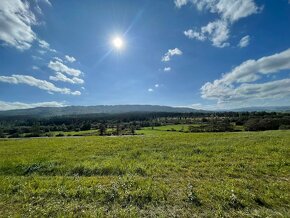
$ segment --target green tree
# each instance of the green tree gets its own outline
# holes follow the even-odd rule
[[[91,128],[91,124],[92,123],[89,122],[85,123],[83,126],[82,124],[81,130],[83,131],[92,129]]]
[[[116,135],[120,135],[121,133],[121,129],[119,121],[116,126]]]
[[[0,138],[4,138],[5,137],[4,133],[3,128],[0,128]]]
[[[37,137],[39,137],[41,133],[40,126],[40,124],[38,123],[34,123],[32,127],[31,128],[31,132],[32,136]]]
[[[100,136],[102,136],[106,134],[106,127],[105,123],[101,123],[99,126],[99,132]]]
[[[135,129],[136,129],[134,125],[130,125],[130,131],[132,135],[135,135]]]

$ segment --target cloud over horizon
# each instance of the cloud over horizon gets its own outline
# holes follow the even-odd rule
[[[223,74],[221,78],[213,81],[214,82],[208,82],[202,86],[201,90],[202,98],[216,100],[220,103],[228,103],[248,101],[259,99],[290,98],[290,79],[281,79],[273,81],[253,83],[268,76],[268,75],[277,74],[284,70],[290,70],[290,49],[287,50],[268,56],[263,57],[257,60],[248,60],[236,67],[231,71],[229,73]]]
[[[66,104],[62,102],[51,101],[49,102],[30,103],[16,102],[12,102],[0,101],[0,111],[12,110],[21,109],[28,109],[38,107],[62,107],[66,106]]]

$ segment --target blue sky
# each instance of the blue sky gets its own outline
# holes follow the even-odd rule
[[[288,0],[123,0],[64,0],[60,1],[52,0],[0,0],[0,110],[46,106],[80,105],[151,104],[177,106],[184,106],[207,109],[225,109],[254,106],[281,106],[290,105],[290,5]],[[123,44],[121,48],[116,47],[113,42],[118,37]]]

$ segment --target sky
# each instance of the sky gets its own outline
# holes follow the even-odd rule
[[[98,105],[143,104],[193,107],[197,109],[228,109],[259,106],[290,106],[290,1],[286,0],[124,0],[61,0],[0,0],[0,110],[18,109],[45,106],[57,107],[71,105]]]

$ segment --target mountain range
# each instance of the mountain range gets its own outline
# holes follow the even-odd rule
[[[70,115],[100,114],[117,114],[121,113],[142,112],[160,112],[183,113],[205,113],[211,111],[200,110],[184,107],[176,107],[153,105],[98,105],[96,106],[77,106],[55,107],[39,107],[27,109],[20,109],[4,111],[0,111],[0,117],[22,116],[43,117],[61,116]],[[252,112],[256,111],[277,112],[290,112],[290,106],[284,106],[282,107],[256,107],[240,108],[228,110],[218,111],[221,112],[227,111],[240,112],[246,112],[244,111]]]
[[[96,114],[116,114],[120,113],[141,112],[163,112],[182,113],[186,113],[205,112],[201,110],[196,110],[191,108],[181,107],[160,106],[158,105],[99,105],[97,106],[77,106],[55,107],[39,107],[27,109],[21,109],[4,111],[0,111],[0,117],[19,116],[24,116],[47,117],[56,116],[73,115]]]

